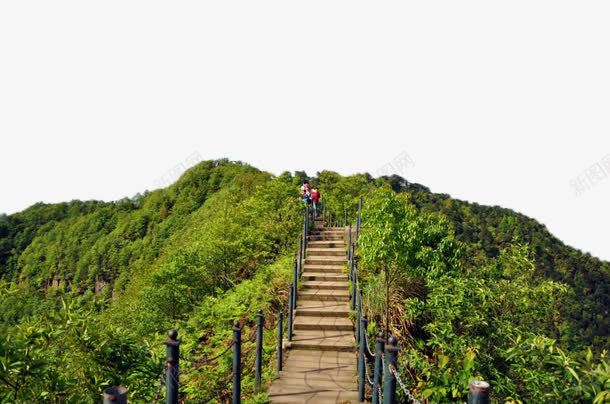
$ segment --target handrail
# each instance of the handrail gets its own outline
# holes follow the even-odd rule
[[[396,371],[392,372],[388,366],[392,364],[394,371],[397,367],[397,357],[398,353],[397,340],[390,336],[388,349],[382,332],[378,337],[376,343],[376,353],[371,352],[367,333],[368,321],[367,315],[363,313],[363,304],[362,291],[359,280],[356,249],[358,245],[361,228],[362,198],[359,198],[355,227],[355,236],[352,235],[352,224],[349,222],[349,243],[348,248],[349,270],[349,278],[352,284],[351,291],[351,308],[356,311],[356,323],[355,338],[359,346],[358,365],[358,386],[359,400],[362,402],[366,400],[366,384],[372,387],[372,404],[389,403],[396,403]],[[420,403],[410,393],[406,396],[414,403]],[[374,372],[372,381],[368,373],[372,363]],[[347,213],[343,215],[347,219]],[[388,357],[384,361],[384,355]]]
[[[303,264],[306,254],[307,240],[314,218],[307,204],[303,210],[302,231],[299,241],[299,246],[293,262],[293,278],[288,291],[288,307],[286,332],[288,340],[292,341],[294,325],[294,315],[297,305],[298,289],[302,274]],[[242,344],[242,328],[239,322],[235,322],[232,330],[233,334],[232,343],[218,355],[203,363],[212,362],[226,353],[232,348],[233,352],[231,377],[232,381],[232,404],[241,404],[242,355],[249,353],[251,349],[244,353],[241,348]],[[166,342],[167,348],[167,368],[163,370],[167,379],[165,383],[167,392],[166,399],[166,404],[178,404],[178,364],[180,340],[177,339],[177,332],[171,330],[170,339]],[[254,380],[255,392],[259,392],[261,388],[263,360],[263,332],[265,328],[265,318],[261,309],[256,315],[256,328],[255,332],[256,340],[256,352],[254,360]],[[283,366],[283,349],[284,315],[282,310],[278,313],[277,330],[277,372],[281,371]]]

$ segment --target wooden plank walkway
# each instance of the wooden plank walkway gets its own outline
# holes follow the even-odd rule
[[[303,266],[302,287],[298,292],[297,307],[295,312],[294,331],[292,342],[288,344],[289,348],[283,369],[271,386],[268,392],[271,403],[358,403],[357,382],[357,356],[353,330],[353,324],[349,317],[349,286],[346,272],[347,264],[345,233],[344,228],[325,228],[318,218],[316,224],[308,238],[308,246]]]

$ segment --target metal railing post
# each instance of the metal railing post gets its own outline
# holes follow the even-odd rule
[[[349,265],[348,272],[348,279],[353,282],[354,262],[354,251],[351,245],[348,248],[348,254],[349,258],[348,265]]]
[[[287,322],[288,320],[287,329],[288,341],[292,341],[292,337],[293,311],[293,290],[294,292],[293,284],[291,284],[289,288],[288,310],[288,317]]]
[[[362,300],[361,296],[362,296],[361,290],[359,287],[356,295],[357,303],[357,341],[360,342],[362,335],[361,323],[362,319]]]
[[[390,368],[391,366],[396,372],[398,371],[397,362],[399,348],[397,347],[398,342],[392,335],[388,341],[388,345],[386,345],[386,354],[385,359],[386,365],[384,371],[384,379],[383,402],[385,404],[397,404],[396,395],[396,378]]]
[[[301,238],[299,242],[298,262],[298,272],[299,278],[300,280],[300,276],[303,271],[303,238]]]
[[[241,404],[241,328],[239,322],[235,322],[233,328],[233,352],[232,365],[233,375],[232,398],[232,404]]]
[[[384,353],[385,340],[383,337],[383,332],[380,332],[377,337],[376,340],[375,358],[374,367],[373,385],[372,404],[380,404],[381,400],[381,396],[380,391],[382,384],[382,376],[383,372],[382,365],[382,356]]]
[[[301,250],[304,258],[305,256],[305,249],[307,249],[307,237],[309,234],[309,229],[307,226],[307,214],[306,212],[303,218],[303,247]]]
[[[366,334],[366,330],[368,322],[366,314],[361,321],[361,325],[359,349],[358,367],[359,373],[358,379],[359,379],[358,391],[359,393],[359,401],[364,403],[365,399],[366,371],[365,366],[367,366],[365,354]]]
[[[352,260],[351,247],[352,246],[348,245],[347,252],[347,256],[348,274],[348,279],[351,279],[351,264]]]
[[[357,267],[353,265],[352,274],[352,293],[351,310],[355,310],[356,308],[356,302],[357,288],[358,278]]]
[[[356,267],[356,247],[353,242],[352,245],[352,262],[351,260],[352,269],[351,267],[352,273],[352,278],[354,278],[354,272],[355,274],[357,272]]]
[[[293,302],[292,307],[296,309],[297,303],[297,295],[296,291],[298,288],[298,280],[299,278],[298,269],[295,261],[295,264],[293,270],[293,284],[295,289],[293,294],[292,297]]]
[[[121,386],[112,386],[104,389],[103,394],[103,404],[127,404],[128,400],[128,388]]]
[[[298,286],[296,282],[293,285],[293,295],[292,293],[293,301],[292,307],[293,311],[293,322],[294,320],[294,311],[295,311],[297,306],[298,290]]]
[[[255,370],[255,391],[257,394],[260,390],[261,383],[262,365],[263,343],[264,316],[261,309],[257,314],[256,344]]]
[[[178,338],[178,332],[175,330],[170,330],[168,334],[169,338],[165,341],[166,349],[166,359],[167,363],[166,380],[166,404],[178,404],[179,378],[179,346],[181,341]]]
[[[489,404],[489,390],[490,386],[488,382],[482,381],[470,381],[469,387],[468,404]]]
[[[352,225],[353,224],[349,223],[348,230],[348,249],[350,252],[350,259],[353,257],[352,250],[351,251],[352,241]]]
[[[278,330],[277,337],[278,335],[277,356],[277,361],[278,359],[277,365],[278,371],[279,373],[282,369],[283,365],[283,314],[280,310],[278,317]]]

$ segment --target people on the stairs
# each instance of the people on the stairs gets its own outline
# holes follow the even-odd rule
[[[304,202],[308,204],[312,203],[311,202],[311,185],[310,185],[308,180],[304,180],[301,189],[301,197],[303,201]]]
[[[314,217],[318,217],[319,216],[318,209],[317,209],[320,198],[320,193],[318,189],[314,186],[311,191],[310,198],[312,202],[313,207],[313,211]]]

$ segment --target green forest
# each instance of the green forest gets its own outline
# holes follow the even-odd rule
[[[297,193],[304,178],[319,186],[327,208],[354,221],[359,198],[363,198],[362,231],[357,252],[371,337],[385,326],[388,313],[390,331],[400,339],[400,374],[422,402],[465,402],[469,380],[482,379],[491,383],[493,401],[510,403],[551,402],[610,403],[610,366],[606,356],[609,345],[610,264],[564,244],[535,220],[510,210],[457,200],[396,176],[374,178],[367,173],[345,176],[326,170],[309,177],[305,172],[270,174],[244,163],[225,160],[204,161],[188,170],[172,186],[113,202],[83,201],[36,205],[13,215],[0,215],[0,403],[99,403],[103,388],[114,385],[128,386],[130,402],[149,403],[159,396],[168,329],[177,329],[181,340],[181,399],[187,403],[226,403],[231,394],[229,354],[209,363],[205,360],[223,353],[230,344],[232,323],[242,321],[245,337],[252,334],[255,314],[260,308],[272,324],[280,310],[285,310],[293,262],[299,243],[303,207]],[[269,383],[274,375],[276,334],[272,327],[265,334],[263,383]],[[244,369],[243,390],[246,403],[266,403],[265,393],[255,394],[252,370]],[[247,338],[243,352],[251,351],[252,342]]]

